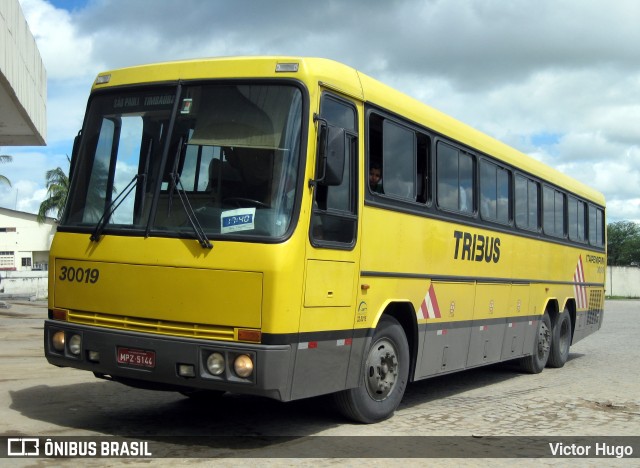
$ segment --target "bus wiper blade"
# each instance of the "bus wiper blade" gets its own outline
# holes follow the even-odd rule
[[[147,174],[136,174],[124,189],[124,190],[117,195],[109,204],[106,208],[102,216],[96,225],[90,237],[90,241],[98,242],[104,229],[108,223],[112,215],[120,205],[134,189],[136,186],[138,181],[145,178]]]
[[[177,171],[170,174],[172,183],[171,192],[172,194],[174,189],[184,208],[187,218],[195,233],[198,241],[203,248],[212,249],[213,246],[207,237],[194,211],[182,184],[179,174],[178,175]]]

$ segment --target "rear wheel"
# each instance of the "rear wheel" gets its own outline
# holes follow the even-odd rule
[[[543,370],[547,363],[549,358],[552,338],[550,317],[546,311],[538,322],[537,330],[533,348],[532,354],[521,359],[520,363],[523,369],[527,372],[534,374],[540,373]]]
[[[410,354],[407,340],[403,329],[395,318],[388,316],[383,316],[380,321],[373,337],[371,346],[365,360],[362,378],[359,387],[343,391],[335,394],[335,400],[340,411],[347,417],[355,421],[365,423],[373,423],[389,418],[394,412],[402,400],[408,379]]]
[[[553,328],[551,346],[549,360],[547,364],[548,367],[558,368],[562,367],[568,359],[571,342],[571,327],[572,325],[569,311],[566,309],[559,315],[555,325]]]

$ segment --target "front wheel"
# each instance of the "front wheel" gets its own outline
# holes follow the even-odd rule
[[[540,373],[545,367],[549,358],[552,339],[551,336],[551,324],[549,316],[547,312],[545,312],[538,322],[537,330],[533,348],[532,354],[521,359],[520,363],[523,369],[529,373],[534,374]]]
[[[410,355],[407,340],[403,329],[395,318],[388,316],[383,316],[380,321],[372,339],[372,343],[365,360],[362,378],[358,387],[340,392],[335,395],[335,400],[339,409],[343,415],[355,421],[365,423],[373,423],[381,421],[392,416],[402,399],[408,380]]]
[[[551,346],[549,360],[547,364],[548,367],[557,368],[562,368],[568,359],[571,342],[571,332],[572,324],[569,312],[566,308],[563,313],[559,315],[555,325],[553,328]]]

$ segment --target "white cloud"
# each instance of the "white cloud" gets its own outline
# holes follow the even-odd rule
[[[82,118],[93,76],[104,69],[157,61],[210,56],[250,54],[281,54],[323,56],[347,63],[603,191],[609,200],[609,219],[640,219],[638,199],[640,138],[640,86],[640,2],[633,0],[604,1],[558,0],[459,0],[397,1],[369,0],[306,2],[291,0],[272,2],[205,0],[160,1],[156,0],[117,1],[94,0],[71,12],[55,8],[44,0],[20,0],[49,73],[49,139],[56,157],[69,152]],[[55,167],[49,155],[46,166]],[[44,176],[33,172],[33,181]],[[1,169],[8,174],[9,164]]]
[[[26,181],[22,180],[15,184],[16,193],[26,193],[27,196],[18,198],[17,207],[15,208],[19,211],[37,213],[38,210],[41,203],[46,197],[46,189],[40,187],[32,181]]]
[[[73,139],[81,128],[89,94],[94,76],[88,79],[76,79],[55,83],[49,87],[49,96],[47,105],[48,127],[47,145],[56,147],[60,145],[65,146],[64,150],[70,157]]]
[[[80,34],[73,17],[68,11],[56,8],[44,0],[21,0],[20,2],[24,15],[35,38],[46,69],[49,80],[79,79],[77,77],[93,77],[96,72],[96,64],[91,61],[94,57],[92,53],[93,43],[91,38]]]

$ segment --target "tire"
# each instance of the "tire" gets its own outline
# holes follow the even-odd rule
[[[521,359],[520,364],[525,371],[532,374],[540,373],[545,367],[549,358],[552,339],[552,332],[550,319],[548,314],[546,311],[538,322],[537,329],[531,356],[529,355]]]
[[[572,336],[572,326],[571,317],[568,309],[565,309],[562,314],[559,315],[555,325],[553,328],[551,346],[549,359],[547,363],[547,367],[560,368],[565,364],[568,359]]]
[[[408,380],[410,355],[407,340],[403,329],[397,320],[389,316],[383,316],[380,321],[372,339],[372,343],[365,358],[361,381],[358,387],[339,392],[334,395],[334,399],[340,412],[346,417],[354,421],[364,423],[374,423],[390,418],[402,400]]]

